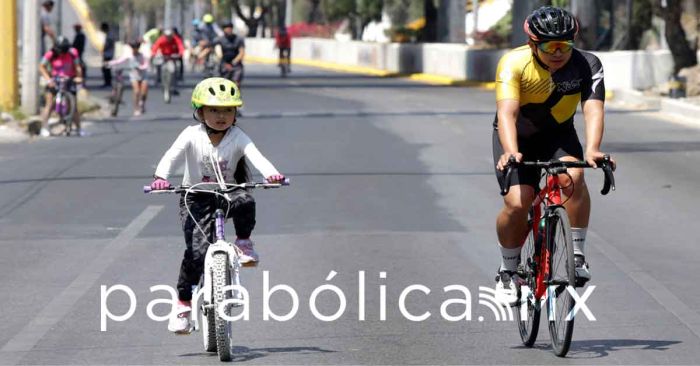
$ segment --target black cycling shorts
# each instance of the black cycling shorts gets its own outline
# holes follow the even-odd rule
[[[554,159],[559,159],[563,157],[571,156],[583,161],[583,149],[573,124],[546,131],[539,132],[527,138],[518,137],[518,146],[519,152],[523,154],[523,161],[548,161]],[[514,169],[510,179],[510,186],[521,185],[529,185],[538,190],[540,178],[540,169],[533,167],[519,167]],[[494,128],[492,137],[494,166],[497,179],[500,185],[504,182],[505,178],[504,171],[499,171],[495,167],[500,157],[504,152],[498,136],[498,131]]]

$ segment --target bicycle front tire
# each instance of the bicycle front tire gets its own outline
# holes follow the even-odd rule
[[[549,263],[549,288],[547,297],[550,335],[552,340],[552,346],[555,354],[560,357],[565,357],[570,347],[574,326],[574,319],[571,313],[575,305],[575,301],[569,289],[575,289],[575,267],[573,249],[573,242],[570,223],[567,213],[563,207],[556,207],[548,219],[548,246],[550,250]]]
[[[111,115],[112,117],[116,117],[118,115],[119,105],[120,105],[122,100],[123,88],[120,82],[115,86],[114,99],[112,104]]]
[[[227,300],[231,299],[231,291],[224,289],[231,284],[231,280],[230,268],[227,255],[224,253],[217,253],[213,255],[212,274],[212,289],[215,307],[214,311],[215,317],[216,339],[216,345],[217,351],[220,361],[230,361],[232,355],[231,348],[232,350],[231,324],[224,318],[223,314],[219,312],[220,304]],[[227,307],[222,310],[226,311]]]
[[[206,352],[217,352],[216,326],[215,315],[216,309],[207,309],[205,312],[203,306],[200,312],[201,316],[201,327],[203,338],[203,345]],[[207,300],[204,304],[214,304],[214,299],[212,293],[209,291],[206,292]],[[204,281],[202,280],[199,287],[201,290],[204,286]],[[212,273],[210,270],[209,277]]]
[[[535,296],[536,291],[538,286],[536,273],[538,263],[535,252],[535,240],[532,228],[532,214],[527,222],[531,229],[521,251],[521,263],[518,273],[525,282],[527,286],[525,293],[523,287],[517,282],[516,287],[519,301],[516,309],[515,316],[518,326],[522,342],[527,347],[532,347],[537,339],[539,329],[541,309],[540,302]]]

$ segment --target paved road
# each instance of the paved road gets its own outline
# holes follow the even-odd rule
[[[479,89],[436,87],[395,79],[380,79],[299,68],[286,80],[279,79],[273,66],[250,66],[243,93],[246,104],[240,123],[270,160],[294,182],[290,188],[257,192],[258,225],[254,235],[263,261],[257,269],[246,271],[243,279],[251,294],[250,320],[235,323],[236,362],[263,364],[695,364],[700,354],[700,295],[695,267],[700,260],[696,228],[699,199],[695,193],[700,174],[695,162],[700,156],[700,131],[645,113],[609,110],[605,148],[618,158],[617,191],[607,197],[593,194],[594,214],[589,234],[588,248],[596,289],[586,302],[597,321],[579,315],[569,358],[560,360],[551,353],[545,324],[534,350],[521,347],[515,322],[496,321],[493,312],[478,302],[479,286],[491,286],[499,258],[493,226],[500,201],[492,171],[490,127],[494,112],[493,92]],[[184,245],[178,224],[176,196],[144,196],[141,192],[162,153],[185,126],[193,123],[187,97],[195,80],[188,77],[182,96],[167,107],[153,91],[145,117],[101,120],[87,127],[90,137],[45,139],[26,144],[0,146],[0,293],[0,364],[217,364],[219,359],[202,351],[200,334],[180,338],[167,333],[166,324],[148,319],[149,302],[168,297],[165,291],[150,292],[151,285],[174,285]],[[299,310],[290,321],[264,321],[264,272],[272,285],[287,284],[299,295]],[[340,319],[323,323],[309,308],[312,291],[325,283],[339,286],[348,302]],[[443,287],[459,283],[472,292],[472,321],[449,322],[440,315],[443,301],[462,296]],[[105,303],[114,315],[125,314],[134,303],[134,315],[122,322],[108,320],[101,332],[101,289],[122,284],[134,290],[135,303],[124,292],[114,291]],[[406,299],[406,310],[415,315],[431,312],[427,321],[408,321],[397,304],[403,290],[414,283],[426,286],[431,293],[411,292]],[[318,311],[329,316],[338,310],[338,298],[326,291],[317,297]],[[283,315],[291,309],[291,298],[279,290],[269,300],[271,311]],[[596,193],[603,180],[599,172],[589,172],[589,184]],[[447,311],[455,316],[465,308],[451,304]],[[156,315],[166,314],[167,306],[155,305]]]

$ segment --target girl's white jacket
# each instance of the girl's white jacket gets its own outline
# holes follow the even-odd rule
[[[213,146],[202,123],[185,128],[159,162],[154,176],[167,179],[172,175],[183,155],[185,156],[185,167],[182,185],[191,185],[202,182],[217,182],[215,170],[212,161],[217,161],[225,182],[234,183],[234,173],[238,162],[244,155],[265,178],[280,174],[275,168],[260,152],[248,136],[238,126],[232,126],[221,141],[218,146]]]

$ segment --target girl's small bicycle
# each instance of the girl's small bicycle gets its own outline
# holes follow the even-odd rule
[[[511,156],[505,171],[505,177],[501,190],[501,195],[506,195],[509,190],[510,177],[515,166],[535,167],[545,170],[546,186],[538,192],[530,209],[528,221],[530,232],[522,249],[521,260],[517,273],[520,278],[516,283],[518,301],[513,305],[517,310],[515,315],[521,338],[525,346],[532,347],[538,335],[542,303],[546,303],[549,321],[549,329],[554,353],[561,358],[567,355],[571,342],[574,324],[573,310],[576,302],[571,292],[584,284],[576,283],[573,243],[569,219],[561,198],[561,188],[559,174],[568,175],[567,168],[592,168],[586,161],[577,161],[573,162],[554,160],[547,162],[518,162]],[[614,167],[607,154],[598,164],[606,175],[601,194],[605,195],[611,190],[616,190],[613,173]]]
[[[54,105],[54,112],[58,118],[57,122],[48,124],[52,136],[56,136],[61,135],[70,136],[74,123],[74,116],[77,112],[77,101],[76,97],[73,93],[75,90],[74,81],[70,78],[62,76],[56,76],[54,79],[57,91],[53,101]]]
[[[217,352],[221,361],[230,361],[232,356],[232,323],[226,319],[232,306],[241,306],[244,302],[239,273],[241,266],[239,249],[232,243],[225,240],[224,230],[226,214],[222,208],[215,210],[215,242],[210,244],[206,252],[203,275],[200,280],[199,288],[195,289],[192,308],[198,308],[194,301],[198,297],[202,299],[198,314],[193,310],[193,321],[195,330],[199,330],[200,318],[205,352]],[[263,182],[257,183],[225,184],[226,188],[202,188],[206,186],[218,185],[210,183],[199,183],[192,186],[180,186],[165,190],[152,190],[150,186],[143,186],[144,193],[182,193],[186,195],[192,193],[210,193],[223,198],[230,202],[228,194],[238,189],[271,188],[277,188],[289,185],[289,179],[281,183],[269,183]]]

